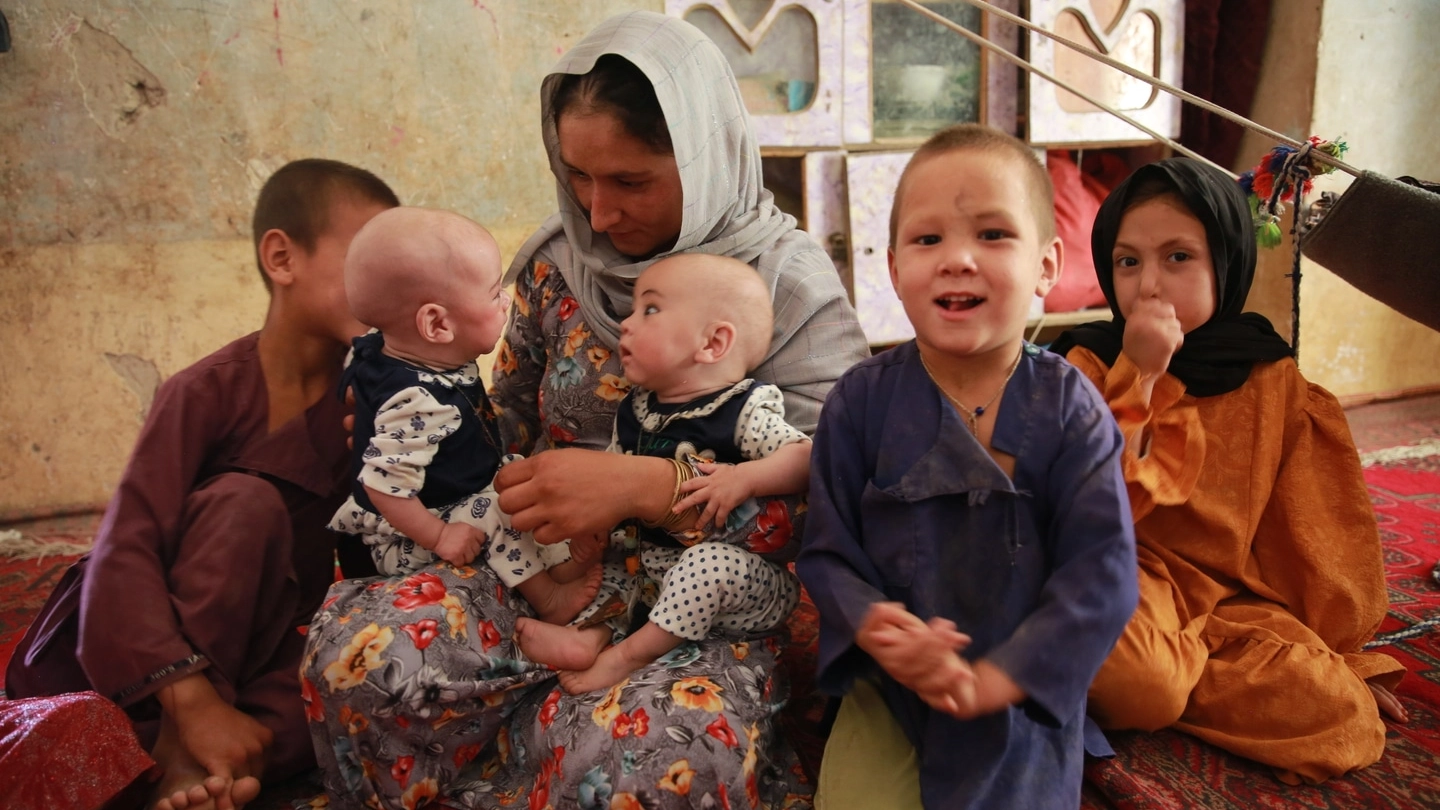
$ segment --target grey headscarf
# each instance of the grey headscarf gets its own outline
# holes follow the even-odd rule
[[[772,290],[776,322],[770,352],[753,376],[784,388],[789,419],[798,427],[812,432],[828,386],[848,367],[869,353],[834,265],[822,248],[774,204],[772,194],[763,187],[759,150],[733,74],[722,53],[706,35],[678,18],[640,10],[615,16],[600,24],[562,58],[542,85],[542,130],[557,188],[560,209],[521,247],[506,276],[511,282],[535,259],[556,266],[577,299],[593,333],[613,349],[619,342],[619,322],[631,313],[633,281],[653,262],[673,253],[694,252],[731,256],[752,265]],[[551,105],[564,74],[587,74],[603,54],[616,54],[635,64],[650,79],[668,126],[683,189],[684,209],[680,235],[671,251],[640,262],[619,253],[604,234],[592,232],[588,218],[566,181]]]

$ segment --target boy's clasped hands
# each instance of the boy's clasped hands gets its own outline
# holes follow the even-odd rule
[[[954,622],[940,617],[924,621],[897,602],[878,602],[871,605],[856,635],[856,644],[868,654],[898,683],[914,692],[932,708],[960,719],[968,719],[992,712],[1023,699],[1025,695],[1002,670],[984,660],[972,665],[959,655],[970,643],[970,637],[958,631]]]

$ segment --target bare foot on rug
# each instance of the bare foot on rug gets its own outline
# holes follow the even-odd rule
[[[236,810],[254,799],[260,791],[259,775],[263,767],[264,756],[272,740],[272,732],[252,717],[236,709],[221,699],[204,675],[197,673],[165,686],[158,695],[163,708],[161,731],[152,755],[164,773],[151,795],[153,810]]]
[[[231,781],[219,776],[211,776],[183,790],[174,791],[167,797],[160,798],[154,805],[155,810],[196,810],[240,808],[252,801],[259,795],[261,785],[257,778],[247,776]]]
[[[1386,688],[1372,681],[1366,681],[1376,700],[1377,705],[1382,715],[1402,723],[1408,721],[1408,715],[1397,697]]]
[[[162,742],[157,744],[154,754],[155,760],[165,762],[163,775],[151,793],[151,807],[155,810],[186,810],[190,808],[206,808],[215,806],[208,790],[204,783],[208,775],[193,759],[183,755],[183,751],[171,751],[168,755],[162,753],[163,737]]]
[[[547,572],[540,572],[516,587],[532,606],[541,620],[554,625],[563,625],[574,619],[594,598],[601,584],[602,570],[599,566],[594,566],[572,581],[559,582]]]
[[[516,620],[516,641],[521,651],[531,660],[562,670],[576,670],[585,669],[592,665],[609,640],[611,633],[608,627],[600,626],[581,628],[550,624],[540,620],[522,617]]]
[[[162,775],[152,790],[150,805],[154,810],[207,810],[218,807],[218,800],[223,797],[228,801],[230,793],[230,780],[217,776],[211,776],[180,745],[172,723],[165,723],[152,755],[162,769]]]

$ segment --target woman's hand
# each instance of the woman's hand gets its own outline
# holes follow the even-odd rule
[[[674,465],[663,459],[571,448],[548,451],[504,465],[495,476],[500,508],[511,516],[514,529],[532,532],[537,542],[550,545],[568,538],[606,535],[621,521],[633,517],[653,521],[665,518],[675,491]]]

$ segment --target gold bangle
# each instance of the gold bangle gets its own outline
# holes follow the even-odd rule
[[[672,497],[661,519],[653,521],[641,520],[645,526],[670,532],[674,532],[693,523],[695,516],[694,508],[678,514],[673,511],[682,498],[682,485],[695,476],[695,471],[689,464],[673,458],[667,459],[673,465],[675,472],[675,481]]]
[[[661,528],[663,524],[667,523],[670,516],[670,511],[676,502],[681,484],[679,469],[675,466],[675,459],[664,459],[671,463],[676,475],[675,488],[672,494],[672,498],[668,505],[657,520],[642,519],[642,524],[649,528]]]

